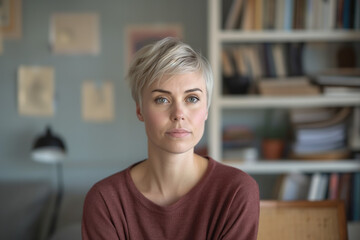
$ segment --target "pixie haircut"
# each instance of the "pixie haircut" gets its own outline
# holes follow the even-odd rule
[[[206,84],[207,106],[209,109],[213,85],[213,77],[210,65],[206,59],[200,54],[195,51],[188,45],[175,38],[167,37],[153,44],[148,45],[140,49],[135,55],[130,67],[127,77],[132,93],[133,100],[141,106],[141,97],[143,89],[149,86],[153,83],[159,80],[164,76],[168,76],[170,77],[178,74],[193,73],[200,73],[204,79]]]

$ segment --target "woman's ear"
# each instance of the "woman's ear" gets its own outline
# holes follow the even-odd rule
[[[137,103],[136,104],[136,114],[138,118],[140,121],[144,121],[144,118],[143,118],[140,105]]]

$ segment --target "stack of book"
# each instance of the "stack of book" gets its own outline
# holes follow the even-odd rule
[[[319,74],[315,76],[314,81],[320,86],[321,86],[325,95],[334,96],[360,96],[360,69],[350,69],[335,69],[327,70],[326,72]]]
[[[223,150],[224,148],[223,156],[225,161],[256,161],[258,157],[258,151],[256,147],[255,136],[253,130],[245,126],[239,125],[229,125],[224,128],[223,135]]]
[[[255,84],[258,79],[263,78],[282,78],[298,76],[304,76],[303,63],[303,55],[304,43],[289,43],[285,44],[271,43],[265,43],[263,44],[244,44],[240,46],[223,48],[222,55],[222,66],[225,89],[228,89],[229,93],[247,93]]]
[[[235,29],[248,30],[253,30],[276,29],[281,30],[304,29],[310,30],[315,29],[320,29],[327,30],[336,28],[351,29],[360,29],[360,5],[359,1],[349,0],[330,1],[320,0],[223,0],[223,28],[227,30]]]
[[[306,77],[292,77],[290,78],[279,78],[271,79],[267,78],[259,80],[257,84],[258,90],[260,95],[269,96],[298,96],[319,95],[321,92],[319,87],[315,85],[311,84],[310,79]]]
[[[294,173],[279,175],[274,192],[274,198],[282,201],[305,200],[313,201],[330,200],[337,200],[339,199],[344,201],[348,220],[353,221],[360,221],[360,173],[316,173],[310,174]]]
[[[294,109],[290,111],[290,119],[292,124],[293,140],[294,138],[291,148],[291,158],[299,159],[334,160],[343,159],[349,157],[350,151],[347,145],[348,135],[348,123],[352,108],[346,107],[339,109],[326,108],[316,109]]]

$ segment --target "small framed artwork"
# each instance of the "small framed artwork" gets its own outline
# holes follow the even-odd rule
[[[97,55],[100,51],[100,21],[99,14],[95,13],[54,13],[51,18],[50,39],[50,43],[53,54],[90,54]]]
[[[20,115],[34,116],[38,116],[42,117],[45,116],[49,117],[54,115],[55,90],[54,77],[54,68],[45,66],[20,66],[18,70],[18,111]]]
[[[114,90],[113,83],[109,81],[105,81],[101,84],[97,84],[92,81],[84,81],[82,88],[82,116],[84,121],[95,122],[110,122],[114,120],[115,111]]]
[[[0,0],[0,24],[2,33],[2,37],[5,39],[18,39],[21,37],[22,27],[21,20],[22,22],[21,12],[22,14],[22,4],[21,0]]]
[[[127,27],[126,32],[126,44],[125,48],[127,52],[126,57],[127,57],[126,62],[128,68],[131,62],[136,51],[146,45],[157,41],[166,37],[175,37],[181,39],[183,38],[183,30],[182,25],[178,24],[152,24],[150,25],[131,25]]]

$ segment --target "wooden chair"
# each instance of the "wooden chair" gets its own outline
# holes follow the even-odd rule
[[[258,240],[342,240],[347,240],[347,225],[343,201],[260,201],[260,214]]]

